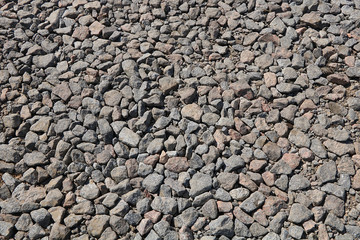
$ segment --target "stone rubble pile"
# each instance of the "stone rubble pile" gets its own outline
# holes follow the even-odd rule
[[[342,240],[360,239],[360,126],[359,122],[360,100],[360,0],[136,0],[17,0],[0,0],[0,239],[153,240],[229,240],[252,239],[275,240],[299,239]]]

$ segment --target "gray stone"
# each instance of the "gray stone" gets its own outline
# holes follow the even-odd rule
[[[34,152],[28,153],[25,154],[23,160],[24,158],[24,162],[29,166],[34,166],[46,164],[49,161],[45,158],[47,157],[41,152],[35,151]]]
[[[320,68],[318,66],[314,65],[308,65],[307,68],[307,74],[309,79],[315,79],[319,78],[322,74],[322,72]]]
[[[249,230],[246,225],[241,222],[237,219],[235,219],[235,225],[234,229],[235,235],[239,237],[243,237],[248,238],[252,236]]]
[[[177,211],[177,202],[175,199],[167,197],[162,197],[156,196],[158,197],[155,197],[151,204],[151,207],[155,210],[163,213],[164,214],[175,214]]]
[[[266,235],[268,232],[268,230],[264,227],[258,223],[256,222],[254,222],[250,227],[249,229],[251,233],[254,237],[258,237]]]
[[[128,77],[134,76],[135,74],[135,77],[138,73],[138,68],[136,62],[133,60],[128,59],[128,60],[123,61],[122,64],[122,68],[125,73]]]
[[[77,74],[86,69],[89,65],[89,63],[82,61],[79,61],[75,62],[73,65],[72,63],[71,70],[72,71],[76,74]]]
[[[55,66],[56,60],[56,58],[54,54],[48,54],[46,55],[38,55],[33,57],[33,63],[34,63],[36,67],[41,68],[45,68],[53,66]]]
[[[293,176],[292,176],[289,183],[289,189],[293,191],[299,190],[303,190],[308,188],[309,186],[310,188],[310,181],[302,175],[297,174]]]
[[[334,229],[340,232],[343,232],[345,228],[344,224],[340,218],[336,217],[333,213],[329,213],[325,220],[325,225],[329,226]]]
[[[327,152],[325,148],[319,139],[315,138],[311,140],[311,143],[310,150],[314,152],[314,154],[320,158],[326,158],[327,156]]]
[[[276,144],[272,142],[269,142],[265,144],[262,149],[265,154],[266,154],[269,159],[269,160],[274,161],[278,160],[281,156],[281,151],[280,147]]]
[[[29,231],[30,227],[32,223],[32,220],[29,214],[25,213],[21,215],[15,225],[15,228],[19,231]]]
[[[336,163],[333,161],[329,161],[324,163],[317,169],[316,173],[317,179],[322,183],[333,181],[336,179],[337,171]]]
[[[293,225],[289,227],[289,232],[290,236],[296,239],[301,239],[304,233],[304,229],[302,227],[294,225]]]
[[[263,205],[265,201],[265,197],[261,192],[257,191],[253,193],[252,193],[249,198],[248,198],[240,204],[240,208],[244,210],[245,212],[249,213],[259,208]]]
[[[122,235],[126,234],[129,230],[130,227],[126,220],[123,218],[118,216],[112,215],[109,220],[109,223],[111,227],[115,232],[121,236]]]
[[[51,219],[51,215],[50,214],[46,209],[42,208],[39,209],[31,212],[30,213],[31,217],[34,221],[35,222],[39,224],[39,225],[43,227],[47,227],[50,223]]]
[[[309,148],[310,146],[310,140],[308,136],[303,133],[303,132],[298,129],[294,129],[290,131],[289,136],[289,141],[294,144],[298,147],[300,148],[303,147]]]
[[[119,134],[119,140],[125,144],[131,147],[137,147],[137,144],[138,146],[140,140],[140,136],[129,129],[130,128],[124,127]]]
[[[144,185],[142,186],[150,192],[153,193],[157,192],[164,179],[164,177],[163,176],[156,173],[154,173],[149,175],[143,180],[142,185]]]
[[[97,187],[95,183],[91,183],[86,185],[81,188],[80,193],[81,197],[86,198],[84,199],[92,200],[98,197],[100,193],[100,191],[98,187]]]
[[[294,203],[291,207],[290,212],[288,219],[288,221],[292,222],[296,224],[300,224],[310,219],[312,216],[313,215],[311,211],[303,205],[298,203]]]
[[[214,199],[210,199],[204,204],[200,211],[206,217],[213,219],[217,218],[218,214],[218,211],[216,201]]]
[[[269,233],[262,238],[264,240],[279,240],[281,239],[279,235],[273,232],[271,232]]]
[[[4,237],[4,239],[9,239],[13,234],[14,233],[13,224],[9,222],[4,221],[0,221],[0,236]]]
[[[226,166],[225,171],[226,172],[231,172],[236,170],[245,166],[245,161],[239,156],[233,155],[227,159],[224,160],[225,166]]]
[[[45,236],[46,234],[45,230],[38,224],[34,224],[30,229],[28,233],[28,237],[31,239],[38,239]]]
[[[11,114],[4,116],[2,119],[5,126],[5,127],[10,128],[14,128],[14,129],[18,127],[21,123],[21,119],[19,115],[20,114]]]
[[[195,197],[211,189],[212,187],[212,181],[211,176],[208,175],[203,173],[196,173],[192,178],[190,181],[190,195],[193,197]]]
[[[334,153],[339,156],[342,156],[346,154],[353,154],[355,151],[354,144],[352,143],[342,143],[332,140],[328,139],[330,140],[327,140],[323,143],[324,145],[328,150],[329,151]]]
[[[211,221],[209,224],[210,233],[216,236],[222,236],[231,237],[234,235],[234,231],[233,227],[234,223],[233,222],[228,216],[224,215],[220,216],[216,219]]]
[[[0,147],[0,160],[2,160],[6,162],[15,163],[16,163],[20,160],[20,156],[19,152],[14,149],[10,146],[5,144],[1,144]]]
[[[130,210],[125,216],[124,218],[130,225],[135,226],[141,221],[142,217],[140,214],[132,210]]]
[[[237,188],[230,191],[230,193],[231,197],[235,200],[242,201],[246,199],[250,194],[250,191],[248,189],[244,188]]]

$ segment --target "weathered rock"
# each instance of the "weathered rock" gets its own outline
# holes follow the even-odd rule
[[[194,121],[199,122],[203,113],[202,109],[197,104],[193,103],[194,104],[189,104],[184,106],[181,111],[182,116],[189,119]]]
[[[106,228],[109,224],[110,217],[105,215],[96,215],[91,219],[87,228],[87,230],[91,236],[98,237],[100,237],[102,233]]]
[[[140,141],[140,136],[132,131],[128,128],[124,127],[119,134],[119,140],[125,144],[131,147],[137,147],[137,146]]]
[[[309,209],[302,205],[297,203],[294,203],[291,208],[290,211],[290,213],[288,219],[291,222],[298,224],[300,224],[308,220],[312,217],[312,213]]]

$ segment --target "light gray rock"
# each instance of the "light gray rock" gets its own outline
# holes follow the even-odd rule
[[[208,175],[203,173],[196,173],[192,178],[190,181],[190,195],[194,197],[199,195],[211,189],[212,187],[212,180],[211,176]]]
[[[288,219],[288,221],[292,222],[296,224],[300,224],[308,220],[312,217],[313,213],[307,208],[303,205],[298,203],[294,203],[291,207],[290,212]]]
[[[124,127],[119,134],[119,140],[125,144],[131,147],[137,147],[137,144],[138,146],[140,140],[140,136],[129,129],[130,128]]]
[[[150,192],[153,193],[157,192],[164,179],[164,176],[160,175],[156,173],[154,173],[149,175],[143,180],[142,185],[144,185],[142,186]]]

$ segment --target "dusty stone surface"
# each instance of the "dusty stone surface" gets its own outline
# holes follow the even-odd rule
[[[360,239],[360,148],[359,139],[360,83],[360,2],[340,0],[322,1],[317,0],[295,1],[253,0],[172,1],[149,0],[102,0],[18,1],[0,0],[0,239],[179,239],[183,240],[244,239]]]

